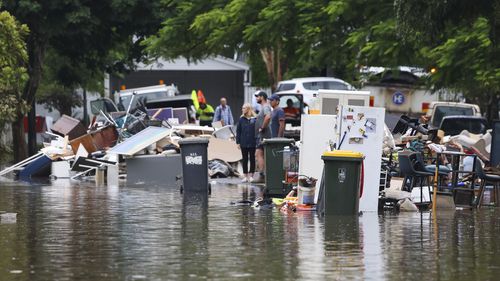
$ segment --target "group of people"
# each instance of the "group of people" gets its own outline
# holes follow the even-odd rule
[[[268,98],[267,94],[261,91],[254,95],[261,109],[257,115],[250,103],[245,103],[242,107],[242,114],[237,125],[236,136],[236,141],[242,153],[242,162],[244,178],[242,182],[252,182],[254,179],[254,173],[258,170],[260,178],[264,177],[263,172],[265,167],[263,147],[263,140],[271,138],[283,137],[285,126],[285,113],[283,109],[279,107],[280,99],[278,95],[274,94]]]
[[[204,101],[200,101],[196,114],[199,119],[200,126],[212,126],[212,123],[220,121],[223,126],[234,125],[233,115],[230,108],[227,104],[227,100],[224,97],[220,99],[220,104],[214,111],[213,107]]]
[[[244,177],[242,182],[251,182],[258,179],[254,179],[254,173],[259,172],[258,176],[262,179],[264,175],[264,171],[265,165],[263,147],[263,140],[266,139],[283,137],[285,129],[285,119],[290,118],[294,118],[300,115],[299,110],[293,107],[293,100],[287,99],[287,107],[284,109],[279,106],[280,102],[280,97],[274,94],[269,97],[265,92],[259,91],[254,95],[259,108],[258,115],[254,110],[251,103],[245,103],[242,107],[242,114],[236,128],[236,141],[242,153],[242,162]],[[212,123],[220,121],[223,126],[234,125],[233,115],[231,109],[227,103],[227,99],[223,97],[220,100],[220,105],[214,110],[212,106],[207,103],[203,96],[199,94],[197,98],[199,102],[196,114],[199,119],[200,126],[212,126]]]

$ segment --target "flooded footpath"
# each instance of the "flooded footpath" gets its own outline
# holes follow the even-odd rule
[[[478,211],[460,210],[453,212],[439,212],[435,218],[428,212],[391,214],[364,213],[361,217],[338,217],[318,218],[314,212],[282,213],[278,210],[231,203],[257,196],[258,188],[246,185],[214,184],[208,200],[195,195],[183,197],[177,188],[155,187],[97,187],[93,185],[60,183],[48,184],[0,183],[0,212],[17,213],[15,221],[0,221],[0,280],[268,280],[497,280],[500,275],[500,208],[484,208]]]

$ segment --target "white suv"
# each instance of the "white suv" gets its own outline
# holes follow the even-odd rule
[[[304,78],[297,78],[290,80],[282,81],[278,83],[276,93],[279,94],[303,94],[303,99],[306,104],[309,104],[313,97],[317,93],[319,89],[340,90],[356,90],[353,86],[346,82],[340,79],[329,77],[308,77]]]

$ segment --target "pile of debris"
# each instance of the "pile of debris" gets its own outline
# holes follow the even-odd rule
[[[180,110],[176,108],[144,109],[140,107],[132,111],[108,114],[101,111],[87,128],[77,119],[64,115],[44,135],[47,139],[39,153],[1,171],[0,177],[12,172],[18,179],[28,181],[36,177],[69,178],[73,180],[93,179],[99,184],[106,182],[111,185],[117,185],[120,178],[127,178],[127,184],[147,184],[176,185],[176,181],[182,173],[182,165],[178,140],[191,137],[204,137],[210,140],[208,148],[209,175],[213,177],[222,177],[239,176],[236,168],[241,156],[234,138],[234,129],[230,126],[222,127],[219,123],[212,127],[189,124],[186,109]],[[173,112],[181,113],[174,117]]]

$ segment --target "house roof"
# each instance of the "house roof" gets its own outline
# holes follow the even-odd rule
[[[137,66],[137,71],[144,70],[163,71],[167,70],[186,71],[247,71],[250,69],[249,65],[243,62],[237,61],[227,58],[220,56],[210,57],[201,61],[195,62],[188,62],[187,58],[181,57],[176,59],[170,60],[166,60],[162,58],[158,59],[150,64],[139,63]]]

